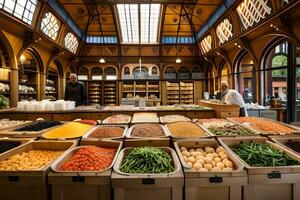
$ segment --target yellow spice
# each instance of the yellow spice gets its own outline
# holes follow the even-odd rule
[[[176,123],[168,124],[167,126],[171,134],[176,137],[197,137],[206,136],[205,132],[198,126],[195,124],[191,122],[178,122]]]
[[[42,137],[49,139],[62,138],[67,139],[79,137],[83,136],[83,135],[93,127],[93,125],[85,124],[78,122],[69,122],[57,128],[51,130],[42,135],[44,136]]]

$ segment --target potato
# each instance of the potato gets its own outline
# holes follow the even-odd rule
[[[216,163],[221,162],[222,161],[220,157],[215,157],[214,160]]]
[[[223,154],[220,156],[222,160],[227,159],[228,159],[228,155],[227,154]]]
[[[203,167],[202,166],[200,163],[196,163],[193,165],[193,169],[198,170]]]
[[[196,163],[200,163],[202,165],[206,164],[205,163],[204,159],[200,159],[196,160]]]
[[[225,162],[225,166],[228,167],[233,168],[233,163],[232,162],[228,160],[228,161]]]
[[[188,157],[190,156],[190,152],[186,151],[184,151],[183,150],[182,155],[184,155]]]
[[[209,172],[212,168],[212,165],[210,164],[204,164],[204,168],[208,169]]]
[[[204,159],[204,156],[200,155],[199,154],[196,158],[196,160],[203,159]]]
[[[189,151],[190,153],[195,152],[195,149],[191,148]]]
[[[214,167],[214,169],[213,167],[211,171],[214,172],[218,172],[223,171],[218,167]]]
[[[221,146],[219,146],[216,150],[217,154],[218,153],[222,151],[225,152],[225,149]]]
[[[218,162],[220,163],[217,163],[217,167],[221,169],[225,168],[225,166],[222,162]]]
[[[213,158],[219,157],[218,156],[218,154],[214,152],[215,153],[212,153]]]
[[[201,168],[197,171],[202,172],[208,172],[210,171],[206,168]]]
[[[187,164],[191,169],[193,166],[194,165],[190,162],[187,162]]]
[[[215,152],[214,148],[209,147],[205,147],[205,152],[208,153],[214,153]]]
[[[209,163],[208,164],[212,163],[212,159],[209,157],[205,157],[204,159],[205,163]]]
[[[196,151],[201,153],[205,151],[201,148],[197,148]]]
[[[187,162],[188,157],[184,155],[182,156],[184,161]]]
[[[193,163],[197,160],[193,157],[191,156],[189,157],[188,157],[187,161]]]
[[[186,151],[187,151],[189,150],[185,147],[182,147],[180,148],[181,152]]]
[[[191,157],[192,155],[195,159],[199,154],[199,153],[195,151],[196,152],[191,152]]]

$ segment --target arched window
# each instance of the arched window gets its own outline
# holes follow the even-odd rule
[[[59,28],[59,23],[56,17],[50,12],[46,12],[41,22],[41,30],[42,32],[53,40],[56,40],[58,34]]]
[[[270,50],[265,63],[263,75],[264,75],[264,101],[267,105],[271,103],[271,97],[280,98],[283,106],[284,106],[287,99],[286,93],[287,91],[287,80],[288,50],[288,44],[287,42],[283,42],[274,48]]]
[[[191,78],[190,75],[190,70],[186,67],[180,67],[178,70],[178,79],[190,79]]]
[[[124,75],[130,75],[130,71],[129,67],[125,67],[124,70]]]
[[[148,69],[145,67],[143,67],[139,68],[141,67],[136,67],[135,69],[134,67],[133,74],[134,78],[137,79],[144,79],[148,78]]]
[[[117,72],[115,68],[113,67],[109,67],[104,70],[105,74],[106,81],[107,80],[116,80],[117,78]]]
[[[68,33],[67,33],[65,37],[64,42],[65,47],[73,53],[75,54],[77,50],[78,46],[78,41],[76,37],[70,32]]]
[[[94,80],[102,80],[103,72],[103,71],[101,67],[94,67],[93,69],[92,67],[91,74],[91,79]]]
[[[201,73],[201,68],[198,66],[194,66],[192,69],[192,79],[199,79],[204,78],[202,71]]]
[[[170,67],[170,66],[166,68],[164,72],[164,78],[167,79],[176,79],[176,69],[174,67]]]
[[[80,68],[80,69],[78,73],[78,80],[88,80],[89,74],[89,69],[87,67],[84,67]]]
[[[0,9],[2,9],[11,14],[12,14],[23,21],[28,24],[31,24],[32,22],[33,17],[37,4],[37,0],[17,0],[19,1],[13,0],[0,0]]]
[[[151,75],[158,75],[158,71],[157,67],[152,67],[151,71]]]

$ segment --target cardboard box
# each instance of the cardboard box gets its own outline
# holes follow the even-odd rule
[[[243,187],[243,199],[246,200],[261,199],[284,200],[300,200],[300,166],[289,166],[267,167],[254,167],[250,166],[243,160],[237,156],[247,170],[248,174],[248,185]],[[237,146],[242,142],[249,143],[252,141],[259,143],[265,143],[269,145],[273,148],[285,152],[289,156],[299,161],[300,161],[300,157],[296,154],[287,149],[282,146],[271,141],[264,137],[257,138],[245,137],[243,138],[226,138],[218,139],[224,148],[234,154],[230,148]]]
[[[198,172],[190,168],[186,163],[183,158],[181,154],[180,147],[193,148],[203,148],[207,146],[212,147],[216,149],[220,145],[216,139],[210,138],[212,139],[202,139],[180,140],[175,142],[174,145],[177,153],[182,164],[185,177],[185,186],[184,190],[185,200],[204,200],[208,199],[229,200],[242,200],[242,186],[247,185],[247,174],[245,170],[243,165],[236,159],[236,157],[229,152],[226,152],[229,158],[233,162],[235,169],[231,172]]]

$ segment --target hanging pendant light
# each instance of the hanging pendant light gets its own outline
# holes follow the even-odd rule
[[[179,57],[176,59],[176,63],[181,63],[181,59]]]
[[[103,58],[102,58],[98,61],[101,63],[105,63],[105,59]]]

